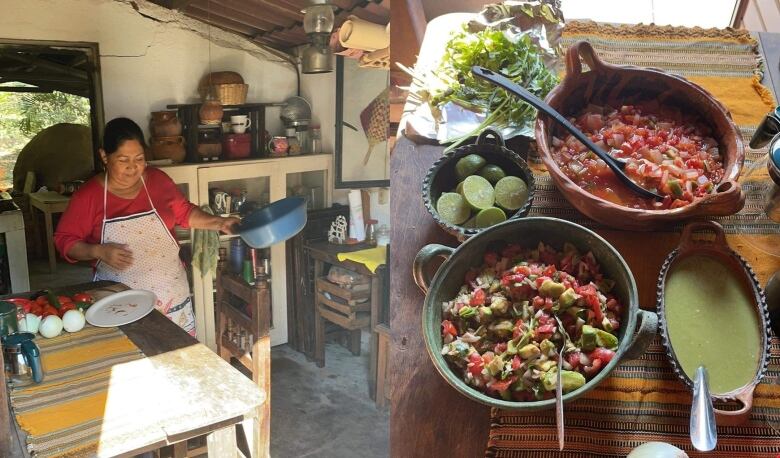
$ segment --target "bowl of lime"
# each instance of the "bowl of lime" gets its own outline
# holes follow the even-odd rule
[[[439,226],[460,240],[465,240],[487,228],[510,219],[520,218],[528,214],[533,200],[535,186],[533,175],[524,159],[506,147],[500,134],[492,129],[484,129],[474,144],[459,147],[444,155],[431,166],[424,179],[422,191],[425,206]]]

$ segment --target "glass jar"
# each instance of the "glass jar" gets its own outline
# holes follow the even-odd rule
[[[300,143],[296,134],[296,128],[288,128],[285,130],[288,144],[288,155],[293,156],[302,154],[302,146]]]
[[[365,230],[365,241],[367,245],[373,246],[377,246],[376,232],[376,228],[377,220],[370,219],[366,221]]]
[[[309,152],[312,154],[322,154],[322,145],[321,130],[319,125],[312,125],[310,135],[310,143]]]

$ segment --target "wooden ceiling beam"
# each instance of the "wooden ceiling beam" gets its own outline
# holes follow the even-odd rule
[[[83,70],[75,69],[69,66],[57,63],[40,58],[12,52],[13,53],[2,53],[3,56],[32,66],[71,76],[86,81],[88,78],[87,72]]]
[[[0,92],[28,93],[50,93],[54,91],[51,89],[44,88],[38,87],[30,87],[8,86],[0,86]]]
[[[215,10],[212,3],[212,16],[216,14],[247,26],[265,31],[269,31],[278,28],[287,28],[295,22],[287,21],[273,20],[267,14],[265,17],[254,14],[250,14],[251,9],[246,8],[246,4],[241,10],[241,2],[228,0],[220,0],[219,9]],[[192,3],[190,6],[204,12],[209,10],[206,2],[201,0]]]

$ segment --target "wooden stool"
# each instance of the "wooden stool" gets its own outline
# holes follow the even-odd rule
[[[358,285],[353,289],[345,288],[330,282],[325,278],[316,278],[315,316],[315,359],[318,367],[324,367],[325,361],[325,320],[349,331],[350,335],[348,347],[353,354],[357,356],[360,354],[360,343],[361,329],[371,324],[371,305],[370,301],[371,291],[368,284]],[[330,298],[326,297],[326,293],[330,294]]]
[[[234,357],[252,373],[252,378],[267,394],[266,402],[260,407],[258,414],[259,431],[254,431],[254,440],[259,442],[265,450],[264,456],[269,456],[270,437],[271,353],[270,336],[271,298],[268,277],[264,275],[257,277],[254,285],[249,285],[241,277],[225,270],[225,256],[220,256],[217,269],[216,282],[217,344],[219,355],[228,362]]]

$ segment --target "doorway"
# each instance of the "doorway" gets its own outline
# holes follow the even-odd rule
[[[43,130],[57,124],[73,124],[85,127],[91,144],[89,154],[89,171],[95,171],[97,147],[100,143],[101,128],[104,121],[98,45],[93,43],[22,40],[0,39],[0,189],[12,188],[19,192],[23,191],[27,170],[42,175],[36,187],[53,184],[47,175],[54,173],[45,171],[46,163],[17,164],[20,153],[30,140]],[[42,166],[44,170],[33,170]]]

